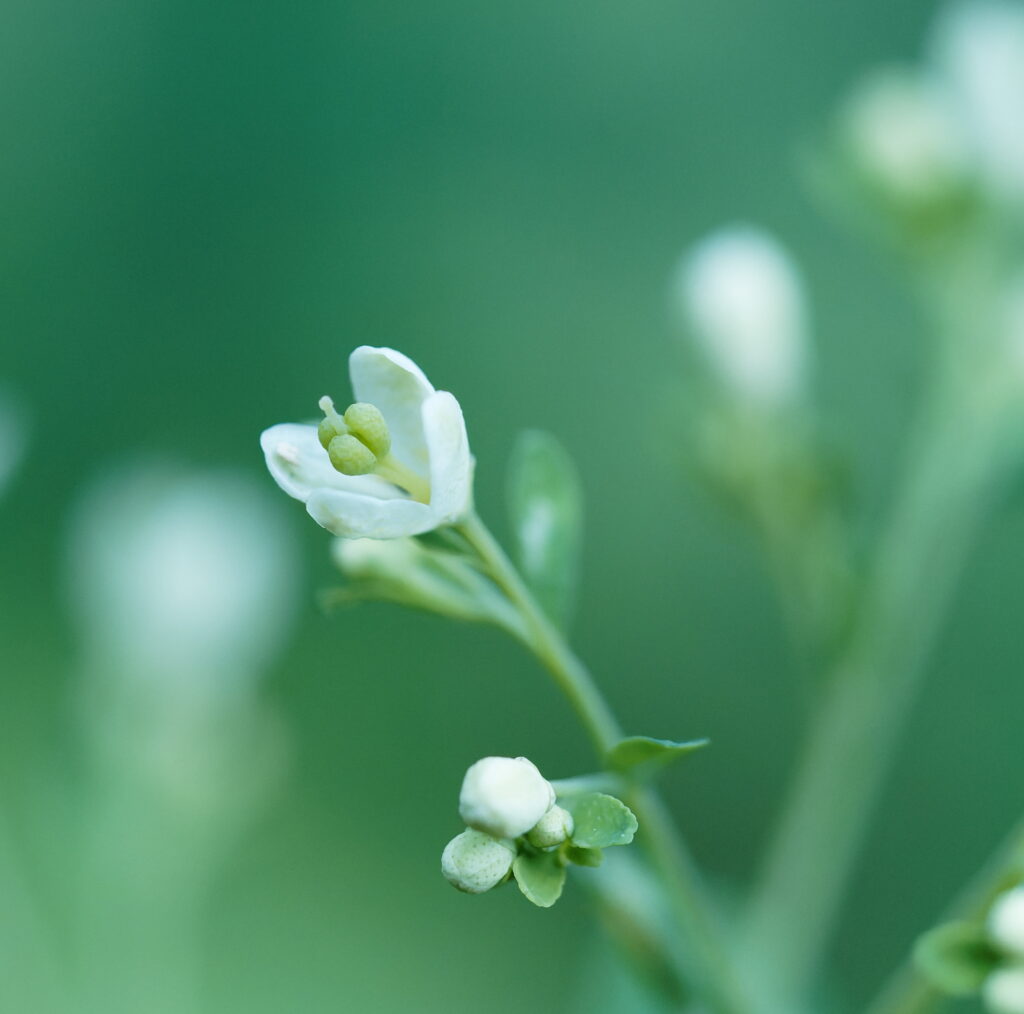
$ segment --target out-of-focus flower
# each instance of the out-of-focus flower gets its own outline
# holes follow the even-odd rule
[[[515,838],[531,830],[555,803],[554,788],[543,777],[535,765],[526,758],[488,757],[477,762],[467,770],[460,793],[460,815],[468,826],[497,838]]]
[[[472,829],[467,829],[449,842],[442,854],[441,866],[443,875],[456,888],[467,893],[477,894],[486,892],[499,884],[508,876],[517,853],[515,847],[510,843],[498,840],[485,833]]]
[[[309,514],[325,529],[344,537],[388,539],[423,533],[462,518],[470,508],[472,464],[463,416],[457,400],[448,392],[436,391],[414,362],[392,349],[361,346],[349,356],[350,377],[357,402],[344,413],[338,413],[329,397],[319,401],[325,416],[319,425],[281,424],[264,431],[261,442],[270,472],[284,491],[305,503]]]
[[[969,0],[950,6],[938,21],[932,43],[933,60],[948,89],[950,99],[976,151],[981,170],[998,193],[1019,200],[1024,198],[1024,52],[1024,5],[1014,0]]]
[[[70,553],[72,597],[93,667],[172,690],[177,695],[217,696],[250,684],[272,656],[287,629],[297,601],[297,577],[287,528],[267,496],[249,480],[226,472],[182,472],[146,465],[111,475],[94,485],[80,504],[73,519]]]
[[[944,89],[929,77],[909,70],[888,69],[876,72],[865,79],[853,93],[843,114],[841,126],[843,143],[867,185],[878,191],[892,203],[906,205],[912,210],[927,208],[957,196],[967,184],[972,172],[971,153],[959,119],[951,107]]]
[[[988,916],[987,927],[992,941],[1002,950],[1024,961],[1024,885],[1006,892],[999,897],[993,905]]]
[[[982,990],[984,1001],[990,1014],[1024,1014],[1024,965],[1009,965],[998,968],[987,977]]]
[[[808,367],[808,345],[804,286],[790,257],[774,239],[762,231],[747,226],[734,226],[717,231],[697,244],[682,260],[675,283],[675,299],[684,321],[723,385],[740,399],[767,408],[781,407],[801,399]]]

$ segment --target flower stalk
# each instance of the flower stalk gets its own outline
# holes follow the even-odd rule
[[[636,786],[628,796],[629,805],[636,813],[651,865],[666,889],[691,985],[713,1014],[743,1014],[752,1009],[741,994],[737,978],[730,967],[729,954],[692,860],[661,800],[653,790]],[[602,758],[623,737],[618,722],[582,661],[573,652],[562,635],[543,613],[500,545],[476,514],[472,513],[457,527],[495,582],[503,589],[524,618],[524,644],[550,672],[587,732],[598,755]]]

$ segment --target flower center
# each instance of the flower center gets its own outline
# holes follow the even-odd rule
[[[390,455],[391,439],[386,421],[378,408],[370,403],[355,403],[349,406],[342,415],[338,413],[331,398],[326,395],[319,400],[319,406],[324,415],[318,427],[318,438],[328,455],[332,465],[340,473],[351,476],[373,474],[403,489],[416,501],[428,504],[430,497],[430,483]]]

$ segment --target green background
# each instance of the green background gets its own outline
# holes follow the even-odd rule
[[[681,363],[668,308],[668,276],[683,247],[723,221],[754,221],[777,231],[803,265],[813,297],[817,396],[832,442],[850,457],[863,536],[870,537],[896,474],[923,347],[922,324],[901,290],[899,271],[821,216],[800,180],[798,153],[864,69],[917,56],[934,7],[922,2],[791,2],[473,3],[249,3],[5,0],[0,15],[0,253],[3,284],[0,378],[20,393],[34,420],[30,453],[0,508],[0,775],[14,815],[31,809],[39,771],[67,764],[67,699],[77,652],[64,593],[67,513],[79,490],[101,467],[140,455],[264,472],[256,437],[269,423],[310,417],[325,390],[345,399],[347,351],[362,343],[398,346],[460,400],[469,426],[481,513],[503,532],[503,468],[517,430],[536,425],[559,434],[580,465],[588,506],[576,640],[631,732],[670,737],[710,736],[714,744],[668,780],[666,790],[698,858],[725,882],[743,883],[775,806],[803,721],[779,610],[750,542],[685,478],[668,441],[650,438],[648,413]],[[593,763],[567,709],[533,661],[496,634],[375,605],[325,618],[313,593],[332,581],[325,534],[281,496],[304,557],[307,608],[264,689],[292,732],[289,782],[232,857],[215,888],[203,929],[210,1011],[566,1010],[591,944],[584,897],[573,889],[554,911],[535,910],[510,890],[474,900],[451,891],[438,874],[439,850],[459,828],[455,799],[464,768],[482,754],[527,754],[551,777],[587,770]],[[836,950],[840,989],[862,998],[988,851],[1020,806],[1019,564],[1024,515],[1008,503],[990,525],[961,587],[931,666],[929,694],[917,712],[855,882],[849,920]],[[31,863],[32,835],[18,822],[20,845]]]

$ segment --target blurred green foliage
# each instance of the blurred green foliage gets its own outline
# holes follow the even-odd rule
[[[777,230],[805,267],[813,295],[820,406],[834,441],[849,454],[867,535],[900,464],[901,436],[922,355],[921,327],[893,269],[818,215],[798,179],[796,149],[819,129],[852,79],[869,65],[914,57],[933,5],[922,2],[726,4],[645,0],[630,4],[323,3],[292,4],[7,0],[0,38],[2,378],[20,392],[34,417],[31,451],[0,509],[0,780],[46,910],[60,909],[60,887],[43,870],[72,869],[76,858],[48,833],[56,810],[75,806],[51,787],[75,765],[68,701],[76,654],[63,592],[66,513],[82,484],[108,461],[149,455],[263,471],[256,437],[269,423],[312,416],[325,390],[344,398],[346,353],[360,342],[398,346],[460,399],[469,424],[481,511],[502,531],[504,466],[518,429],[539,426],[558,434],[580,466],[588,517],[576,640],[632,732],[682,739],[708,735],[714,744],[664,781],[696,855],[721,878],[744,878],[776,802],[803,718],[800,690],[768,583],[749,543],[683,480],[669,443],[617,421],[655,412],[677,358],[667,307],[667,275],[684,244],[724,220],[751,219]],[[325,534],[288,502],[307,562],[307,610],[267,689],[295,739],[290,781],[217,883],[204,930],[211,1011],[390,1011],[563,1009],[589,951],[584,901],[572,891],[553,912],[538,911],[508,891],[473,900],[454,893],[437,872],[441,847],[459,828],[455,800],[463,769],[482,754],[527,754],[554,777],[593,766],[580,733],[538,667],[498,634],[374,605],[324,618],[313,593],[332,581]],[[837,954],[842,990],[863,997],[981,859],[1019,806],[1020,715],[1024,694],[1019,665],[1019,557],[1024,515],[1008,507],[991,527],[962,588],[866,854]]]

